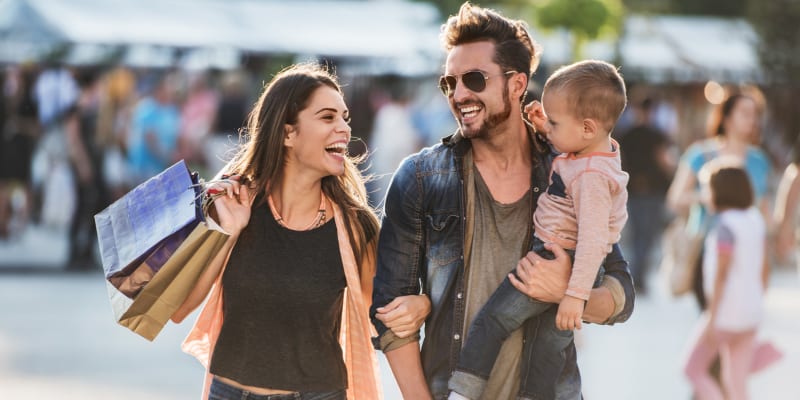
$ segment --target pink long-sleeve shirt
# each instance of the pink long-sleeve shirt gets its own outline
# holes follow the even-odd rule
[[[618,143],[612,140],[614,150],[607,152],[596,152],[578,156],[573,153],[560,154],[553,162],[548,190],[540,196],[533,219],[536,236],[546,243],[554,243],[566,249],[575,249],[574,265],[566,294],[587,301],[600,266],[614,243],[618,242],[627,217],[626,207],[628,174],[622,170]]]

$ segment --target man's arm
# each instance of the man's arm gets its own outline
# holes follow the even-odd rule
[[[630,316],[633,310],[635,297],[632,278],[618,245],[616,243],[607,257],[604,265],[605,271],[603,282],[600,287],[592,289],[591,294],[584,311],[583,318],[589,322],[601,324],[612,324],[626,321]],[[556,258],[552,260],[545,259],[534,252],[530,252],[518,262],[516,274],[520,279],[509,273],[509,279],[516,288],[530,297],[549,303],[559,303],[565,294],[571,271],[570,257],[560,246],[547,244],[546,248],[554,253]]]

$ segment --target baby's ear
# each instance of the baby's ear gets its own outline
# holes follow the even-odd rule
[[[599,132],[599,126],[597,122],[593,119],[589,118],[585,118],[583,121],[583,135],[584,139],[594,139]]]

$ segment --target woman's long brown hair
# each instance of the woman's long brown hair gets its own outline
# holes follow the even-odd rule
[[[237,173],[247,180],[254,193],[264,193],[266,198],[272,187],[277,187],[283,179],[286,151],[284,144],[284,125],[297,123],[298,113],[306,108],[314,91],[324,85],[332,88],[343,94],[335,76],[324,67],[318,64],[309,63],[290,66],[277,74],[266,87],[249,115],[246,128],[240,135],[241,147],[230,163],[229,171]],[[345,160],[345,172],[340,176],[328,176],[322,179],[322,189],[325,195],[341,209],[357,262],[360,266],[371,241],[377,237],[379,224],[375,212],[369,205],[363,175],[356,165],[364,159],[347,156]]]

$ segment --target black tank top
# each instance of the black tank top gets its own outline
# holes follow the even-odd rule
[[[211,361],[210,372],[249,386],[302,392],[339,390],[347,387],[346,369],[338,340],[346,281],[339,251],[335,222],[330,220],[320,227],[307,231],[294,231],[281,226],[274,220],[267,204],[256,199],[248,226],[242,232],[232,252],[222,279],[224,321]]]

